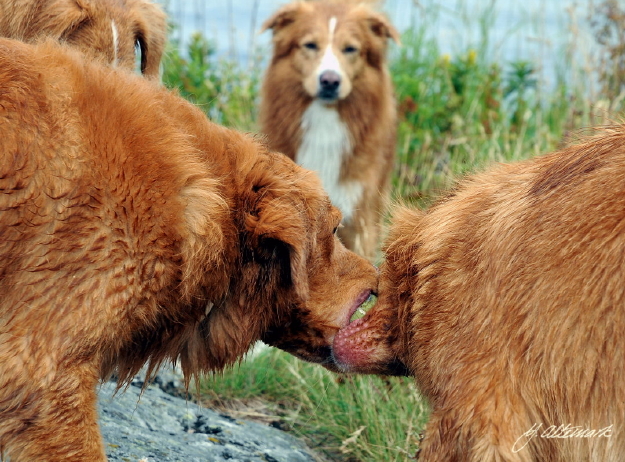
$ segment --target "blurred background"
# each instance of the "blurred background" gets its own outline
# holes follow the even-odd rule
[[[623,121],[625,90],[625,0],[388,0],[379,4],[402,34],[402,47],[391,46],[389,61],[399,109],[397,159],[393,181],[395,198],[426,207],[459,176],[494,162],[523,159],[554,150],[576,139],[593,125]],[[203,380],[199,391],[205,403],[238,416],[257,419],[297,434],[331,461],[409,461],[417,449],[417,437],[427,419],[428,410],[411,380],[370,377],[341,377],[272,349],[259,348],[237,367]],[[259,87],[270,52],[270,32],[260,33],[261,24],[285,1],[279,0],[160,0],[171,18],[170,44],[163,64],[163,82],[203,108],[216,123],[255,133]]]
[[[569,34],[578,34],[577,40],[584,55],[589,52],[591,32],[583,21],[596,6],[587,1],[557,0],[500,1],[494,0],[452,0],[444,1],[422,0],[388,0],[380,3],[381,8],[389,17],[400,31],[428,26],[428,34],[439,42],[442,53],[455,53],[487,40],[493,59],[531,59],[546,60],[555,59],[567,44]],[[257,53],[266,54],[271,34],[259,34],[260,26],[278,8],[287,2],[283,0],[225,0],[221,2],[207,2],[203,0],[162,0],[177,28],[173,36],[184,43],[192,33],[199,31],[214,41],[217,55],[249,64]]]

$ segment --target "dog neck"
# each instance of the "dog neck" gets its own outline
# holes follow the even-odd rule
[[[346,181],[341,181],[341,172],[345,158],[352,156],[352,138],[348,127],[341,118],[336,106],[329,106],[315,99],[304,112],[301,123],[302,137],[296,157],[297,163],[308,169],[317,172],[333,204],[341,210],[344,220],[349,221],[362,194],[363,190],[362,185],[356,182]]]

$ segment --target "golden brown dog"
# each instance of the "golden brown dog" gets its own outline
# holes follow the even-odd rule
[[[625,453],[625,126],[617,126],[576,146],[526,162],[499,166],[469,178],[424,214],[403,208],[396,212],[386,251],[386,258],[380,283],[380,302],[361,320],[353,322],[336,336],[334,346],[335,359],[344,370],[369,373],[398,373],[404,364],[430,403],[432,412],[423,440],[420,461],[617,462]]]
[[[262,85],[262,95],[259,113],[261,127],[273,148],[285,153],[301,165],[317,172],[332,201],[343,212],[344,224],[339,235],[347,247],[371,259],[375,259],[380,237],[380,226],[390,190],[390,178],[395,155],[396,111],[392,85],[386,62],[387,43],[390,38],[399,42],[399,34],[385,17],[361,2],[326,0],[315,2],[296,2],[283,7],[264,23],[263,28],[273,30],[273,56]]]
[[[238,360],[259,338],[309,361],[328,362],[333,337],[377,285],[377,271],[365,259],[346,250],[335,235],[341,213],[331,205],[316,176],[280,154],[271,152],[249,137],[210,123],[199,109],[144,78],[84,60],[79,53],[49,42],[36,47],[4,38],[0,42],[0,314],[0,451],[12,461],[105,461],[97,424],[95,388],[100,378],[116,373],[124,383],[147,362],[151,371],[167,360],[179,360],[186,375],[199,371],[217,370]]]
[[[100,59],[109,64],[134,70],[138,61],[142,73],[151,78],[159,78],[159,67],[166,39],[166,20],[161,8],[147,0],[0,0],[0,36],[30,42],[34,42],[46,37],[72,45],[91,57]]]

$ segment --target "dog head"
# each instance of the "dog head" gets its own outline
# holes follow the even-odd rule
[[[164,13],[159,7],[148,0],[48,0],[41,2],[7,2],[12,5],[9,12],[3,11],[4,20],[0,22],[3,36],[29,41],[45,37],[69,44],[89,56],[103,61],[110,65],[123,67],[132,70],[139,67],[142,74],[151,78],[158,78],[160,62],[166,38],[166,22]]]
[[[232,204],[238,245],[228,251],[238,255],[232,269],[229,285],[202,322],[196,338],[200,339],[195,356],[200,363],[188,365],[188,370],[219,369],[239,359],[255,341],[259,340],[284,350],[304,360],[331,366],[331,345],[338,330],[347,325],[351,316],[377,289],[378,271],[367,260],[346,249],[336,235],[341,219],[340,211],[332,206],[316,174],[299,166],[282,154],[267,151],[258,143],[240,143],[231,148],[239,158],[237,174],[231,177],[235,183],[236,197]]]
[[[268,321],[261,340],[308,361],[330,364],[331,346],[338,329],[347,325],[353,313],[377,288],[377,271],[368,261],[345,248],[336,235],[341,219],[340,212],[331,204],[316,175],[300,167],[281,154],[268,153],[267,164],[255,170],[245,220],[244,261],[251,263],[247,289],[254,288],[252,292],[256,297],[264,284],[276,297],[270,303],[277,311]]]
[[[399,43],[399,33],[383,15],[362,4],[327,0],[316,2],[296,2],[283,7],[264,23],[262,30],[272,29],[274,50],[272,66],[282,65],[287,76],[302,83],[304,91],[311,97],[330,103],[347,98],[350,94],[356,80],[366,77],[367,72],[381,69],[385,62],[387,43],[389,37]]]

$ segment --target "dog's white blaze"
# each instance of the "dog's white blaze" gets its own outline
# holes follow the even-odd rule
[[[302,141],[298,150],[296,159],[298,163],[304,167],[317,172],[328,195],[333,204],[341,210],[344,221],[349,222],[362,195],[364,186],[357,182],[340,182],[340,176],[342,164],[344,157],[350,155],[351,147],[351,137],[347,125],[342,121],[336,108],[314,100],[303,114],[301,126],[303,134]]]
[[[331,17],[329,22],[329,26],[330,40],[332,43],[334,34],[336,27],[337,21],[336,17]]]
[[[335,71],[343,78],[343,71],[340,65],[340,63],[333,49],[334,34],[338,20],[334,17],[332,17],[329,22],[328,28],[329,30],[329,41],[320,62],[316,72],[317,78],[319,78],[324,71]]]
[[[114,55],[113,66],[117,66],[118,62],[118,32],[114,20],[112,20],[111,23],[112,33],[113,45]]]

